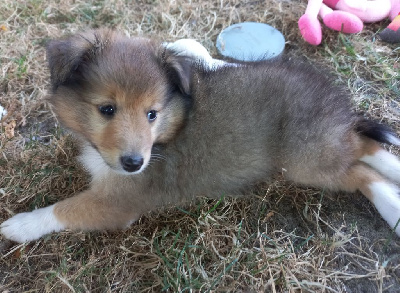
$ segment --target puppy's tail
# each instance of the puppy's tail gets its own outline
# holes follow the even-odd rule
[[[389,127],[367,119],[361,118],[356,122],[355,129],[358,134],[363,135],[369,138],[379,142],[384,143],[400,146],[400,140]]]

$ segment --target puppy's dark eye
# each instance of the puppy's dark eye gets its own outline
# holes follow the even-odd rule
[[[114,115],[116,109],[115,106],[111,105],[106,105],[104,106],[100,106],[99,109],[101,113],[102,114],[107,116],[111,116]]]
[[[153,110],[151,110],[147,113],[147,117],[150,122],[154,121],[157,117],[157,111]]]

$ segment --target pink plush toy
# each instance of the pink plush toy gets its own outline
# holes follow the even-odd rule
[[[389,17],[392,22],[400,13],[400,0],[391,0],[391,10],[389,14]]]
[[[309,43],[313,45],[320,45],[322,38],[322,33],[321,26],[318,20],[318,14],[321,18],[326,26],[334,30],[346,33],[357,33],[361,31],[363,27],[363,22],[375,22],[387,18],[393,5],[391,1],[396,5],[400,7],[400,0],[309,0],[305,14],[300,18],[298,23],[300,31],[304,39]]]
[[[324,3],[332,8],[346,11],[358,16],[364,23],[380,21],[388,16],[392,21],[392,23],[378,35],[383,41],[391,43],[400,43],[400,17],[398,16],[400,12],[400,0],[377,0],[373,1],[363,0],[324,0]]]
[[[321,17],[325,25],[330,28],[337,31],[341,31],[345,33],[355,33],[360,32],[363,28],[363,23],[357,16],[345,11],[333,10],[323,3],[323,0],[309,0],[305,14],[299,19],[298,24],[301,33],[304,39],[309,43],[313,45],[320,45],[322,38],[322,31],[320,23],[318,19],[318,15]]]
[[[345,11],[353,14],[357,16],[365,23],[370,23],[379,21],[386,18],[389,14],[391,10],[391,0],[324,0],[323,2],[330,7],[341,11]]]

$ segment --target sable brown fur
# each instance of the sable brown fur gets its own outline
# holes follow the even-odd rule
[[[352,111],[348,94],[311,66],[290,61],[260,62],[223,67],[211,70],[189,58],[168,50],[159,43],[141,38],[128,38],[108,30],[96,30],[49,43],[48,54],[52,85],[49,101],[62,123],[82,140],[84,148],[81,158],[93,177],[90,189],[69,199],[57,203],[54,208],[55,217],[67,228],[88,230],[123,228],[144,213],[157,208],[188,202],[201,195],[217,198],[223,195],[239,195],[247,188],[280,172],[288,180],[300,184],[349,192],[362,191],[375,205],[392,227],[400,210],[399,201],[389,202],[399,192],[385,176],[359,159],[383,151],[374,139],[389,143],[397,139],[387,129],[360,118]],[[125,173],[119,159],[128,153],[144,157],[144,164],[138,172]],[[112,104],[117,112],[108,118],[99,112],[99,107]],[[147,121],[146,114],[151,110],[157,110],[158,118],[151,122]],[[385,198],[383,208],[377,201],[377,196]]]

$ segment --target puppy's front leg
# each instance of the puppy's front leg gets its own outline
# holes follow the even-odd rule
[[[58,232],[65,229],[82,230],[98,230],[122,228],[126,226],[139,215],[134,215],[127,207],[121,207],[118,202],[109,197],[104,196],[92,190],[88,190],[68,199],[47,207],[38,209],[31,212],[21,213],[14,216],[1,224],[0,229],[1,233],[7,238],[19,242],[25,242],[38,239],[44,235],[53,232]]]
[[[65,229],[65,225],[58,220],[57,219],[54,214],[54,209],[55,205],[52,205],[45,208],[41,208],[30,212],[19,213],[1,224],[0,229],[1,234],[6,238],[20,243],[29,241],[37,239],[46,234],[53,232],[57,232]]]
[[[235,67],[239,65],[235,63],[229,63],[222,60],[216,59],[211,56],[205,47],[200,44],[200,43],[193,39],[181,39],[171,43],[164,43],[163,46],[168,50],[173,51],[176,55],[191,58],[195,61],[200,61],[206,68],[211,69],[217,69],[226,66],[233,66]]]

